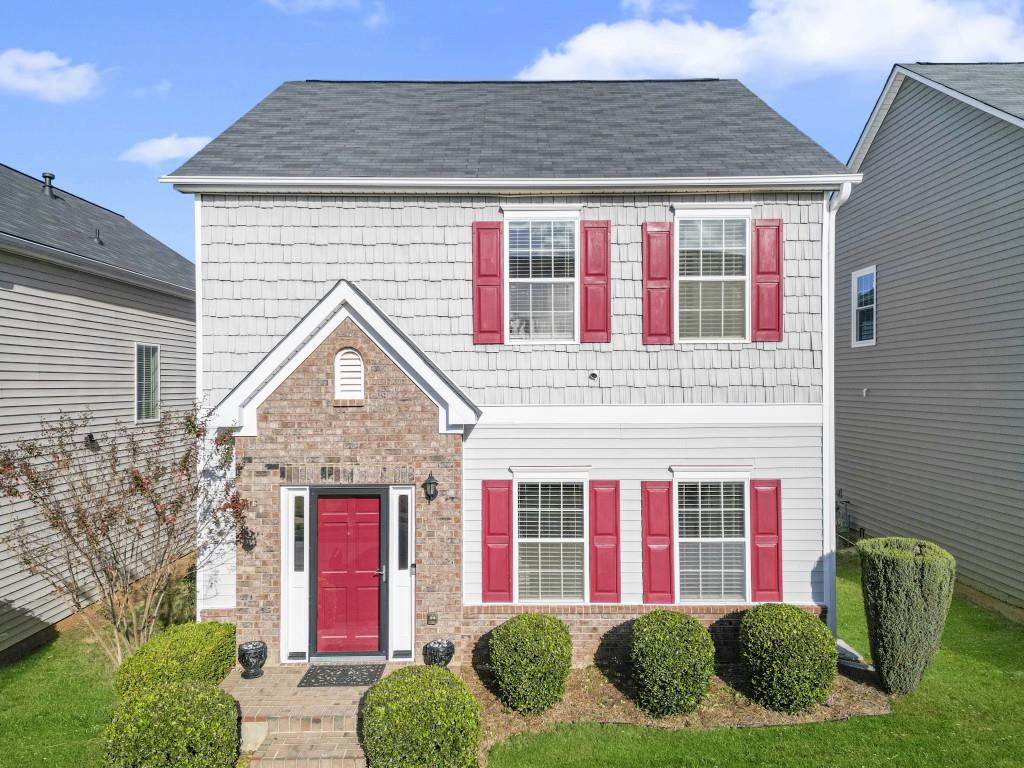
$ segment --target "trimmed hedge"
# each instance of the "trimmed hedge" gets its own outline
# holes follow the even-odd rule
[[[908,538],[890,537],[862,540],[856,544],[861,563],[862,587],[872,659],[884,687],[889,692],[908,693],[914,690],[939,647],[954,588],[956,565],[952,555],[930,542]]]
[[[105,752],[110,768],[234,768],[239,752],[238,709],[232,697],[213,684],[190,681],[163,682],[150,690],[136,692],[122,701],[104,733]]]
[[[796,606],[784,604],[763,604],[747,611],[741,621],[739,635],[740,652],[756,702],[770,709],[792,713],[803,711],[824,703],[830,695],[837,672],[838,655],[835,640],[828,628],[819,618]]]
[[[198,624],[192,623],[173,626],[154,636],[141,648],[123,662],[117,674],[115,684],[118,692],[123,698],[140,691],[148,691],[170,682],[188,680],[218,684],[223,680],[235,663],[235,625],[226,623],[208,622]]]
[[[563,698],[572,660],[572,642],[567,626],[554,616],[536,613],[522,613],[493,629],[489,642],[490,659],[501,700],[509,707],[522,713],[539,713],[559,702]]]
[[[437,666],[411,666],[398,669],[371,687],[366,696],[363,718],[363,747],[371,768],[468,768],[476,765],[481,733],[481,708],[464,683],[446,668]]]
[[[638,705],[651,715],[659,717],[694,711],[700,704],[708,691],[714,667],[715,647],[709,631],[700,621],[686,614],[660,609],[639,617],[633,623],[630,655]]]

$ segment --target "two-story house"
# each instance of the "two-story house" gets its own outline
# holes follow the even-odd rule
[[[607,632],[657,605],[695,614],[727,641],[743,608],[762,601],[787,601],[834,618],[832,377],[832,260],[834,211],[859,178],[735,80],[611,82],[286,82],[165,180],[195,197],[202,388],[217,426],[236,435],[236,468],[255,537],[204,570],[199,579],[199,617],[232,619],[242,638],[268,641],[272,662],[350,656],[416,658],[426,640],[452,638],[463,660],[486,631],[519,611],[551,612],[570,624],[578,664],[592,656]]]

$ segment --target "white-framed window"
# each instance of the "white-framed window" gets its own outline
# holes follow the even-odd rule
[[[566,479],[531,477],[515,481],[515,563],[516,569],[515,590],[517,602],[550,603],[581,603],[587,600],[587,482],[583,479]]]
[[[750,563],[749,558],[749,473],[730,471],[702,473],[685,472],[675,474],[675,511],[677,594],[678,601],[684,603],[749,602]]]
[[[505,294],[507,339],[509,343],[575,343],[578,339],[579,212],[548,209],[505,210]]]
[[[851,343],[852,347],[873,346],[876,342],[877,306],[876,275],[876,266],[871,266],[852,273],[851,284]]]
[[[140,423],[160,420],[160,374],[159,345],[139,343],[135,347],[135,421]]]
[[[689,209],[677,208],[675,221],[676,243],[676,332],[678,341],[688,343],[731,341],[750,341],[750,211],[746,209]]]
[[[346,348],[339,351],[335,356],[334,367],[335,400],[362,400],[365,396],[365,383],[364,364],[361,356],[355,349]]]

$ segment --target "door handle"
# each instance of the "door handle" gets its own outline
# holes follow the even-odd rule
[[[375,571],[375,575],[381,576],[382,581],[386,582],[386,566],[382,565],[381,568]]]

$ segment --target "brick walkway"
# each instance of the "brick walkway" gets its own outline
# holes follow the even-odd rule
[[[368,687],[341,687],[299,688],[298,683],[308,667],[304,664],[267,666],[261,678],[249,681],[241,679],[239,669],[233,670],[221,686],[238,701],[241,715],[242,751],[254,751],[251,768],[364,768],[366,764],[357,733],[360,703]],[[389,664],[384,674],[395,668]]]

